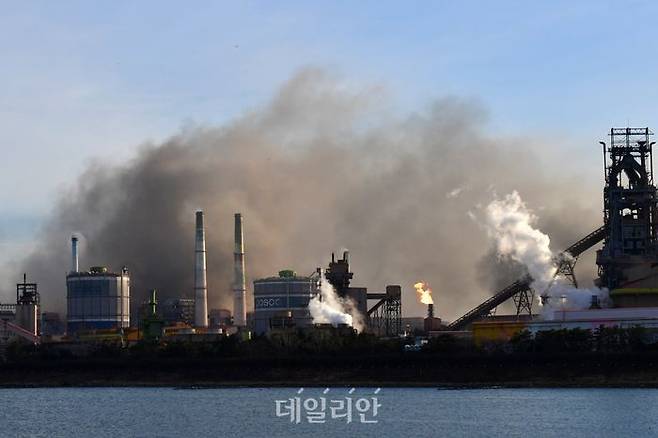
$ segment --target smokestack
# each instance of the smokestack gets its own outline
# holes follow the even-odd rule
[[[433,304],[428,304],[427,311],[428,309],[428,318],[433,319],[434,317],[434,313]]]
[[[204,216],[202,211],[196,211],[196,218],[195,253],[195,281],[194,286],[195,308],[195,327],[208,327],[207,294],[206,259],[206,248],[204,224],[203,218]]]
[[[245,269],[244,252],[243,229],[242,227],[243,223],[241,213],[235,213],[235,231],[234,268],[234,282],[233,286],[234,298],[234,324],[237,326],[246,326],[246,292]]]
[[[78,239],[74,234],[71,238],[72,261],[71,266],[71,272],[79,272],[78,250]]]

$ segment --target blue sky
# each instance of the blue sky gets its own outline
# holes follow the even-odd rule
[[[656,125],[658,46],[653,25],[658,9],[656,2],[622,2],[390,1],[273,2],[61,1],[0,2],[0,52],[2,56],[0,84],[0,148],[2,152],[0,206],[0,245],[3,253],[30,245],[35,229],[51,208],[58,193],[70,185],[91,159],[116,163],[128,160],[143,141],[164,139],[186,123],[222,123],[266,101],[287,78],[304,65],[327,67],[356,84],[385,86],[394,97],[400,112],[422,110],[433,98],[451,94],[478,100],[489,110],[491,132],[555,138],[556,150],[545,151],[548,156],[567,146],[588,154],[598,152],[597,142],[612,125]]]

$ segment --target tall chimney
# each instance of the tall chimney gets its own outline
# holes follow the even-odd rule
[[[78,240],[77,236],[73,235],[71,238],[72,261],[71,266],[71,272],[79,272],[78,248]]]
[[[244,254],[243,225],[242,217],[240,213],[235,213],[235,226],[234,273],[234,281],[233,285],[234,299],[234,325],[243,327],[246,326],[246,291],[245,268]]]
[[[204,216],[202,211],[196,211],[195,255],[195,281],[194,285],[195,307],[195,327],[208,327],[207,294],[206,259],[206,248],[204,222],[203,219]]]

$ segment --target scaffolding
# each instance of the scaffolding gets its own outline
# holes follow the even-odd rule
[[[388,285],[385,293],[368,293],[368,300],[378,300],[376,304],[368,310],[367,314],[369,330],[379,336],[393,337],[402,333],[401,310],[401,287],[398,285]]]
[[[23,283],[18,283],[16,286],[16,303],[20,305],[21,304],[29,304],[40,305],[40,296],[37,290],[37,283],[27,283],[26,273],[23,277]]]

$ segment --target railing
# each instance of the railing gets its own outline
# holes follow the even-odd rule
[[[447,326],[451,330],[459,330],[464,328],[477,319],[487,314],[494,308],[511,298],[518,293],[525,291],[530,287],[530,279],[523,279],[515,282],[498,292],[481,304]]]
[[[580,240],[573,244],[568,248],[564,251],[576,257],[599,242],[605,238],[606,234],[606,226],[602,226]]]
[[[16,312],[16,304],[0,304],[0,313],[10,313],[15,314]]]

